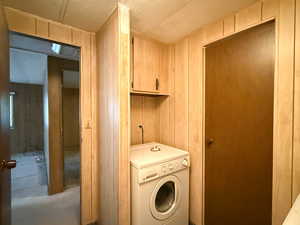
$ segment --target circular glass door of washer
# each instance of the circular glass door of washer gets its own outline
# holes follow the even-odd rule
[[[170,177],[166,177],[159,181],[155,188],[151,197],[150,204],[151,212],[153,216],[157,219],[162,220],[168,219],[176,210],[178,206],[180,203],[180,182],[177,177],[173,176],[168,176]]]

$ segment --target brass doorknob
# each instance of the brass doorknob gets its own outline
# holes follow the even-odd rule
[[[15,168],[17,163],[16,160],[2,160],[0,163],[0,170],[8,169],[12,169]]]
[[[209,138],[207,141],[207,146],[211,146],[215,141],[213,138]]]

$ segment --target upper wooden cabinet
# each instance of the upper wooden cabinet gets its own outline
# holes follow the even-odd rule
[[[132,86],[132,90],[137,92],[156,93],[168,93],[168,72],[166,68],[168,67],[167,54],[165,54],[167,50],[167,46],[164,45],[155,41],[144,38],[137,36],[133,36],[133,67]]]

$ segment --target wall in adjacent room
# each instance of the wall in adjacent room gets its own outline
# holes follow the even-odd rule
[[[44,151],[43,134],[44,134],[43,127],[43,86],[41,85],[24,84],[16,83],[10,83],[10,91],[15,91],[14,100],[14,128],[10,130],[10,138],[11,152],[12,154],[29,152],[40,151]]]
[[[79,127],[79,89],[77,88],[63,88],[62,91],[62,109],[63,113],[62,117],[63,123],[63,146],[64,150],[77,151],[79,151],[80,146]]]

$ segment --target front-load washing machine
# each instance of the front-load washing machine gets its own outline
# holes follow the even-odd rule
[[[148,143],[150,144],[136,145],[131,147],[131,213],[132,225],[188,225],[189,205],[189,171],[190,161],[188,152],[184,151],[168,146],[157,143]]]

